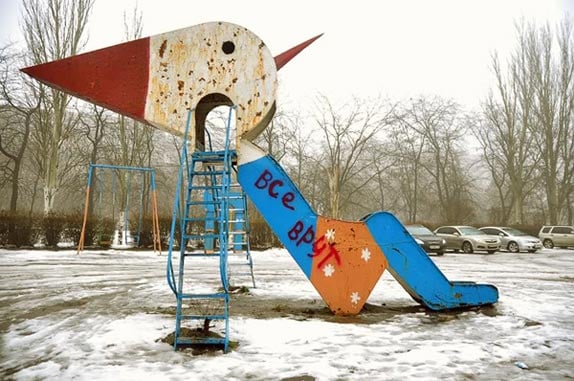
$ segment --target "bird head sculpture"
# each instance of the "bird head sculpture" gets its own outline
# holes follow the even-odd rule
[[[265,43],[251,31],[241,26],[225,22],[210,22],[124,43],[106,48],[22,69],[26,73],[47,85],[173,134],[184,135],[188,111],[194,109],[194,116],[189,129],[189,140],[199,146],[204,144],[205,119],[210,111],[221,105],[236,105],[236,138],[254,139],[269,123],[276,109],[277,71],[321,35],[315,37],[273,58]]]

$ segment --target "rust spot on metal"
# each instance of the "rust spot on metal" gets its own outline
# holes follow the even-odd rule
[[[163,41],[160,47],[159,51],[159,55],[162,59],[163,58],[165,51],[167,47],[167,40],[163,40]]]
[[[178,90],[181,91],[183,90],[184,85],[184,81],[180,80],[178,80]]]
[[[260,111],[256,113],[256,116],[259,117],[262,115],[262,112]]]
[[[160,62],[160,66],[163,67],[167,67],[168,63],[166,62]]]
[[[173,112],[175,114],[177,114],[177,109],[174,109]]]
[[[236,77],[232,79],[232,83],[234,83],[235,84],[238,80],[238,78]]]

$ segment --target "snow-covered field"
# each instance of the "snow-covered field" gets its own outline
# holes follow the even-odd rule
[[[174,298],[165,281],[165,255],[160,257],[151,252],[87,251],[79,256],[73,251],[30,251],[0,250],[0,380],[279,380],[283,379],[336,380],[563,380],[574,379],[574,250],[545,249],[535,254],[498,253],[493,255],[448,254],[433,259],[450,280],[470,280],[495,284],[499,288],[500,300],[494,307],[453,313],[430,313],[419,307],[387,272],[380,280],[368,301],[369,305],[382,306],[391,313],[367,311],[362,317],[336,318],[292,316],[261,318],[233,314],[233,299],[230,323],[231,339],[240,345],[228,354],[194,356],[188,351],[174,352],[170,345],[157,341],[174,330]],[[269,307],[282,300],[307,302],[320,299],[286,251],[277,249],[253,253],[257,286],[248,297],[255,301],[273,300]],[[317,310],[323,309],[322,301],[316,301]]]

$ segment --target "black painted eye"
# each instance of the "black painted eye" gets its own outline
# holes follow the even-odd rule
[[[225,54],[231,54],[234,52],[235,48],[235,44],[231,41],[225,41],[222,45],[222,49]]]

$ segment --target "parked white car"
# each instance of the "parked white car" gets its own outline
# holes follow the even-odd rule
[[[542,242],[537,238],[519,230],[509,227],[488,226],[490,227],[483,227],[478,229],[490,235],[498,235],[501,241],[501,249],[505,249],[513,253],[517,253],[522,251],[526,251],[532,253],[536,252],[538,250],[542,249]]]

